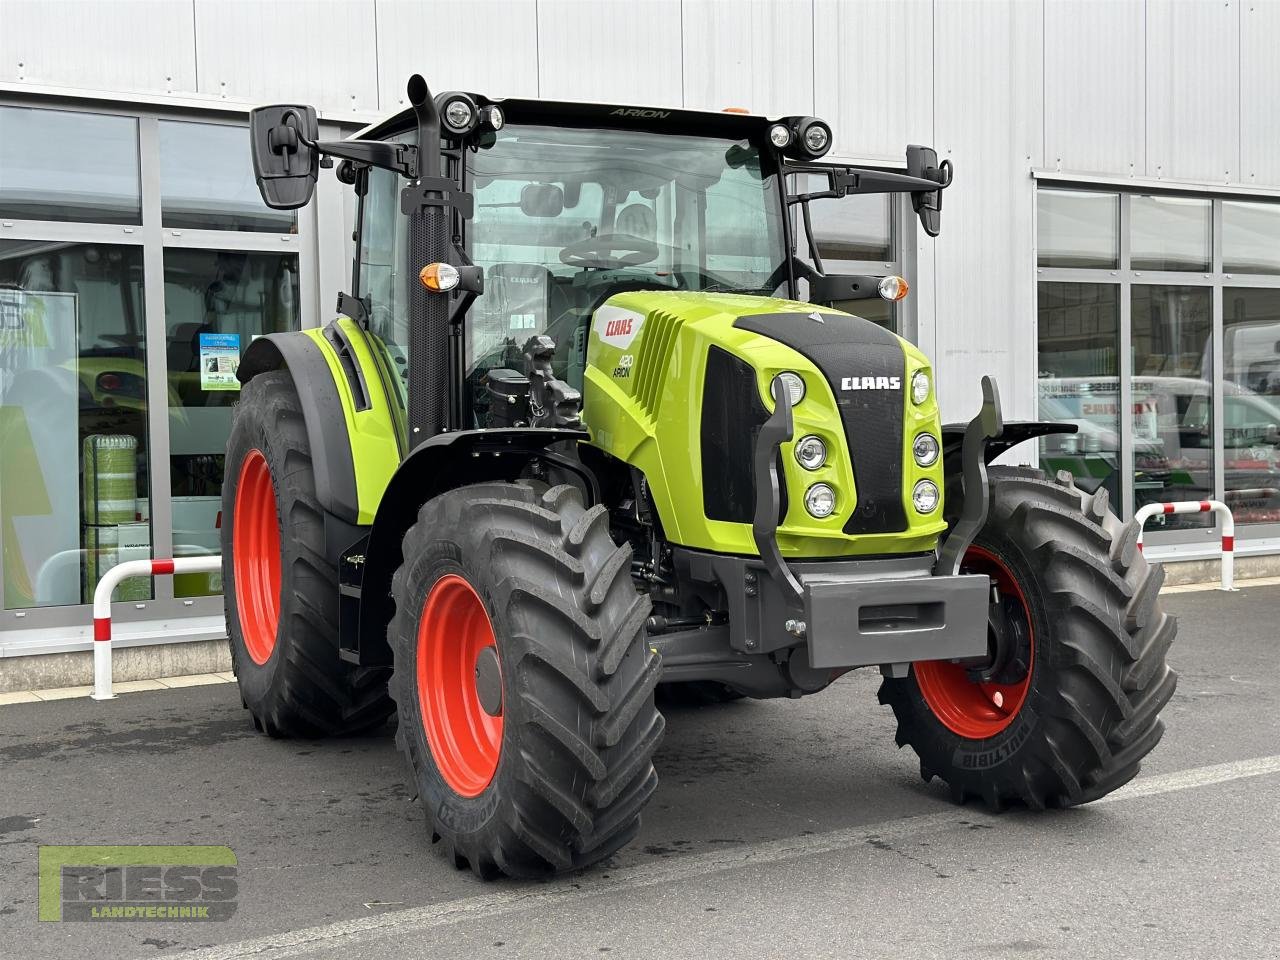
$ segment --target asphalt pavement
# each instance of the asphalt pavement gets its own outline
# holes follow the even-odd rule
[[[638,840],[602,868],[543,883],[481,882],[445,863],[433,849],[390,733],[337,741],[272,741],[253,732],[233,684],[131,694],[106,703],[78,700],[0,706],[0,957],[340,958],[515,957],[1097,957],[1280,958],[1280,587],[1268,585],[1228,595],[1210,591],[1166,595],[1165,605],[1182,620],[1172,660],[1182,679],[1165,715],[1168,732],[1136,781],[1099,803],[1072,810],[994,815],[948,802],[943,786],[921,782],[913,754],[894,748],[891,716],[875,702],[876,674],[853,673],[817,697],[668,711],[668,734],[656,760],[661,780]],[[40,844],[187,844],[229,845],[238,859],[240,897],[232,920],[209,923],[37,922],[37,851]]]

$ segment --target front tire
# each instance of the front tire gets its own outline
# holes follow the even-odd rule
[[[1174,692],[1177,678],[1165,659],[1176,632],[1176,620],[1163,612],[1157,599],[1164,571],[1148,565],[1136,547],[1137,525],[1121,523],[1108,509],[1106,489],[1086,495],[1064,474],[1051,483],[1040,472],[1023,468],[991,467],[990,517],[965,558],[966,570],[990,574],[1002,599],[999,619],[1009,638],[1004,668],[990,682],[976,683],[963,666],[940,661],[914,664],[907,678],[885,680],[878,696],[897,716],[899,746],[910,744],[920,758],[920,772],[926,782],[937,776],[948,784],[955,801],[978,796],[994,811],[1016,801],[1033,808],[1081,804],[1105,795],[1136,776],[1141,759],[1158,744],[1164,728],[1158,714]]]
[[[448,859],[486,879],[502,874],[529,878],[582,868],[608,857],[637,834],[641,811],[657,784],[651,760],[664,728],[653,698],[661,663],[643,634],[651,604],[632,585],[630,548],[613,544],[604,507],[585,508],[575,488],[489,482],[450,491],[425,503],[403,541],[403,564],[392,579],[396,610],[388,634],[395,664],[390,688],[399,713],[398,744],[407,758],[433,834]]]
[[[315,472],[297,390],[287,370],[260,373],[245,385],[235,410],[225,463],[221,532],[225,613],[234,669],[243,699],[257,729],[274,737],[317,737],[355,734],[383,725],[394,707],[387,696],[385,668],[359,668],[338,659],[338,573],[326,553],[323,512],[316,497]]]

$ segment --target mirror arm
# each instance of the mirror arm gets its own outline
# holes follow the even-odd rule
[[[331,141],[305,142],[319,153],[351,162],[390,170],[410,179],[416,179],[418,172],[418,152],[415,146],[406,144],[372,141],[352,140],[348,141]]]

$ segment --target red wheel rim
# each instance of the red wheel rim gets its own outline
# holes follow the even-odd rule
[[[249,656],[259,666],[269,661],[275,647],[279,619],[281,584],[281,552],[278,512],[270,471],[262,451],[253,448],[242,463],[236,490],[233,525],[233,573],[236,604],[243,640]]]
[[[428,743],[437,767],[446,783],[462,797],[476,797],[488,787],[497,769],[504,727],[502,715],[490,716],[482,706],[476,679],[478,655],[487,647],[497,648],[493,628],[484,604],[472,586],[460,576],[451,574],[441,577],[431,588],[424,603],[417,634],[417,685],[420,710]]]
[[[944,661],[922,661],[913,664],[913,672],[925,703],[937,718],[951,731],[967,739],[985,739],[1000,733],[1013,722],[1027,697],[1034,668],[1034,630],[1028,603],[1016,579],[1006,565],[989,551],[979,547],[970,547],[965,556],[964,569],[970,573],[984,573],[991,577],[1002,595],[1017,597],[1026,620],[1031,646],[1027,675],[1015,684],[983,683],[973,681],[964,666]]]

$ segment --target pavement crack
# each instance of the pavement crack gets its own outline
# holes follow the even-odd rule
[[[898,847],[878,836],[871,836],[866,839],[866,843],[878,850],[895,854],[914,864],[930,870],[939,879],[950,879],[953,874],[946,873],[937,865],[932,862],[916,856],[909,852]]]

